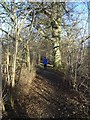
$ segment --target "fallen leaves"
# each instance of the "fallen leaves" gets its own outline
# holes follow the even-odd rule
[[[20,108],[19,107],[18,113],[22,114],[20,115],[23,116],[27,116],[31,118],[59,118],[63,117],[68,118],[82,118],[89,117],[89,113],[88,112],[89,108],[80,100],[79,101],[79,96],[78,98],[76,94],[75,96],[73,91],[72,90],[73,97],[66,87],[65,90],[62,85],[58,83],[56,83],[54,84],[55,77],[54,73],[53,76],[49,71],[49,75],[48,72],[42,72],[43,76],[42,75],[38,75],[32,82],[30,86],[26,86],[26,88],[22,83],[22,86],[17,86],[18,89],[16,89],[15,94],[16,94],[17,102],[15,104],[17,107],[18,110],[18,105],[17,105],[19,102],[19,105],[22,109],[24,111],[20,112]],[[54,74],[54,79],[53,77]],[[59,84],[58,86],[56,85]],[[52,75],[52,79],[51,77]],[[50,80],[49,78],[50,76]],[[27,91],[28,89],[28,93]]]

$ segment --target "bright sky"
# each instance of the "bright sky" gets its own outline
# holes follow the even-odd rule
[[[77,5],[77,8],[76,6],[73,12],[72,11],[73,17],[74,18],[76,18],[78,14],[76,13],[81,12],[83,11],[83,15],[82,13],[79,17],[80,20],[81,18],[81,21],[79,25],[79,26],[83,26],[83,28],[85,28],[88,32],[88,27],[87,20],[88,16],[87,3],[83,2],[76,2],[78,3],[74,2],[72,2],[70,3],[74,6]],[[14,1],[17,2],[23,2],[27,0],[5,0],[8,2]],[[2,25],[3,29],[7,30],[8,28],[9,27],[5,24],[3,24],[3,26],[0,22],[0,27]],[[1,35],[1,30],[0,33]],[[37,0],[39,1],[41,0]],[[30,0],[28,0],[28,1],[29,1]],[[0,19],[0,21],[1,21],[1,20]]]
[[[20,2],[27,2],[25,1],[34,2],[39,2],[44,1],[45,2],[49,2],[56,1],[54,0],[5,0],[8,2],[13,2],[11,1]],[[58,2],[86,2],[90,1],[90,0],[56,0]]]

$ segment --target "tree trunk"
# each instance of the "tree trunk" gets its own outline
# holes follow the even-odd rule
[[[57,68],[61,66],[61,57],[60,44],[60,36],[61,28],[60,23],[61,19],[58,17],[61,15],[58,16],[59,13],[60,15],[60,3],[58,3],[57,5],[56,1],[55,3],[52,3],[52,13],[51,20],[52,32],[52,36],[54,39],[54,45],[53,43],[54,47],[54,64],[56,68],[57,66]],[[59,7],[58,5],[59,4]]]
[[[73,83],[73,87],[77,92],[77,74],[78,70],[77,72],[78,66],[77,68],[78,64],[78,60],[79,54],[77,54],[77,56],[75,57],[77,57],[76,61],[75,70],[74,79]]]
[[[38,58],[38,64],[40,64],[41,60],[41,55],[39,51]]]
[[[88,75],[90,78],[90,38],[88,41]],[[90,0],[88,3],[88,33],[90,36]]]
[[[19,36],[18,23],[18,19],[16,15],[17,14],[14,14],[15,20],[15,29],[14,27],[15,31],[15,36],[16,34],[15,39],[15,50],[13,56],[13,60],[12,69],[12,73],[11,86],[14,87],[15,85],[15,81],[16,67],[16,63],[18,50],[18,42]],[[16,13],[16,9],[14,9],[14,13]],[[20,28],[19,27],[19,29],[20,29]]]
[[[10,85],[10,81],[9,68],[9,49],[7,49],[7,67],[6,65],[7,69],[7,84]]]
[[[27,41],[27,65],[29,72],[31,70],[30,65],[30,53],[29,46],[28,42],[30,41]]]
[[[12,71],[12,87],[16,86],[15,85],[15,76],[16,64],[17,55],[18,49],[18,38],[16,37],[15,50],[15,52],[13,56],[13,60]]]

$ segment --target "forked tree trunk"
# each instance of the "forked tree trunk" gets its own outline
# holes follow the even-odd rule
[[[17,14],[14,14],[15,19],[16,17],[15,22],[15,31],[16,37],[15,41],[16,39],[15,44],[15,51],[13,56],[13,60],[12,71],[12,83],[11,84],[13,88],[15,85],[15,77],[16,63],[18,50],[18,45],[19,35],[24,23],[28,16],[30,12],[30,10],[22,21],[18,29],[18,19],[16,15]],[[15,8],[14,13],[15,13],[16,13],[16,9]]]

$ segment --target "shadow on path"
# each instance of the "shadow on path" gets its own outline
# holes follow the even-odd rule
[[[27,84],[26,86],[22,86],[18,85],[15,92],[17,93],[15,97],[16,103],[15,107],[16,113],[15,115],[20,118],[56,118],[68,118],[72,119],[79,118],[77,119],[85,118],[89,118],[89,115],[88,110],[89,110],[88,106],[83,104],[80,100],[78,94],[75,93],[71,91],[67,85],[66,87],[63,81],[63,77],[61,74],[61,76],[55,72],[50,71],[49,69],[45,70],[42,68],[38,68],[36,77],[32,82],[29,87]],[[24,92],[25,91],[27,92]],[[83,106],[85,107],[82,107]]]

